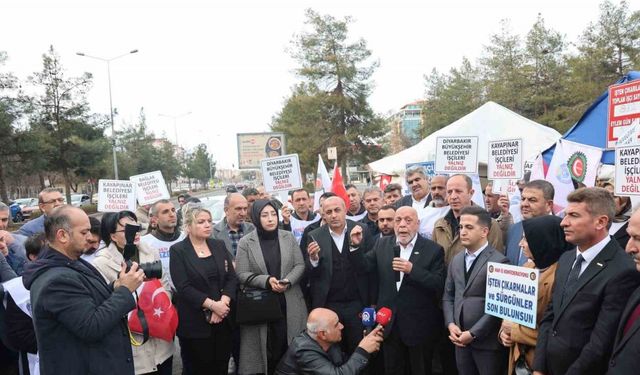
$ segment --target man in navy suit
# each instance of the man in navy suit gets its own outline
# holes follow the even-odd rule
[[[526,184],[521,194],[520,209],[523,221],[534,217],[553,214],[554,188],[552,184],[544,180],[533,180]],[[509,226],[505,243],[505,254],[511,264],[521,266],[527,262],[527,258],[522,254],[519,243],[523,236],[523,232],[522,221]]]
[[[619,321],[627,300],[638,285],[637,274],[633,261],[608,234],[608,229],[615,214],[615,206],[612,195],[603,188],[581,188],[569,194],[567,200],[566,214],[561,223],[567,241],[576,245],[576,249],[565,252],[558,261],[551,300],[540,324],[533,366],[534,375],[591,375],[598,375],[606,373]]]

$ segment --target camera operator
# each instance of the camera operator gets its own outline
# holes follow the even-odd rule
[[[144,275],[135,262],[129,272],[121,271],[120,276],[113,284],[108,284],[94,267],[80,258],[90,237],[90,225],[88,217],[81,209],[66,205],[52,210],[45,221],[45,228],[48,244],[42,251],[37,260],[26,265],[22,283],[30,292],[39,357],[40,374],[134,374],[131,350],[127,336],[127,324],[123,317],[136,306],[131,293],[141,285]]]
[[[147,283],[148,279],[161,277],[163,292],[171,299],[168,273],[162,274],[158,250],[140,242],[140,226],[134,213],[129,211],[123,211],[115,213],[107,213],[103,216],[101,224],[101,233],[102,239],[107,246],[98,253],[93,264],[108,282],[117,281],[123,262],[127,262],[127,267],[130,261],[138,262],[145,273]],[[150,332],[151,336],[141,345],[137,345],[144,341],[143,336],[133,332],[132,342],[133,356],[136,374],[171,374],[174,347],[172,341],[167,341],[158,337],[153,337],[153,332]],[[154,316],[153,306],[148,310],[142,308],[146,320],[150,321]],[[149,270],[156,266],[156,274],[152,275]],[[162,318],[169,314],[162,312],[159,317]],[[158,299],[155,292],[152,303]],[[139,296],[142,300],[142,292]]]

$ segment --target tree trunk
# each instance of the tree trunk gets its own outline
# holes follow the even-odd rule
[[[68,170],[66,167],[63,167],[62,170],[65,188],[65,195],[67,200],[67,204],[71,204],[71,182]]]
[[[5,180],[4,179],[4,172],[3,163],[0,162],[0,200],[4,202],[9,203]]]
[[[346,184],[350,182],[347,169],[348,163],[349,162],[345,159],[344,158],[342,162],[340,165],[341,171],[343,178],[343,182]]]
[[[39,180],[40,184],[40,189],[43,190],[44,190],[45,186],[45,182],[44,175],[42,173],[38,173]]]

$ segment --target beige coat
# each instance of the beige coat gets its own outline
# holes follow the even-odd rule
[[[447,267],[455,255],[462,251],[464,247],[460,241],[459,234],[454,237],[454,235],[450,225],[445,216],[436,221],[433,232],[432,240],[442,246],[445,252],[445,263]],[[490,245],[501,253],[504,253],[503,237],[504,230],[502,221],[499,222],[492,218],[492,224],[487,239]],[[505,225],[509,224],[505,221]]]
[[[288,279],[291,283],[291,287],[283,293],[286,301],[287,331],[287,339],[288,343],[306,328],[307,310],[299,283],[305,271],[304,261],[299,247],[293,235],[289,231],[278,230],[281,258],[281,271],[282,279]],[[240,352],[239,374],[267,373],[267,324],[262,325],[240,326],[241,337]],[[259,241],[257,231],[252,231],[244,236],[239,242],[236,258],[236,270],[240,283],[244,284],[250,275],[256,273],[260,275],[251,281],[250,287],[264,288],[269,277]]]
[[[538,334],[538,330],[517,324],[512,324],[511,333],[511,339],[515,344],[511,346],[509,356],[509,367],[508,374],[513,374],[515,367],[515,363],[521,354],[520,350],[521,346],[526,350],[525,355],[525,359],[530,368],[533,368],[534,353]],[[538,327],[546,310],[548,305],[551,301],[557,263],[556,262],[540,274],[538,286],[537,311],[536,327]],[[533,264],[531,262],[524,264],[524,267],[533,268]]]
[[[135,369],[135,374],[143,374],[156,371],[157,365],[162,363],[174,354],[174,344],[158,338],[150,337],[146,343],[140,346],[132,346]],[[107,283],[111,283],[117,279],[121,269],[121,265],[124,260],[123,256],[118,250],[113,241],[109,246],[101,250],[95,258],[93,265],[102,275],[106,279]],[[145,263],[152,262],[160,259],[158,251],[141,242],[138,246],[140,263]],[[171,294],[168,274],[164,272],[161,282],[171,299]],[[142,336],[134,334],[137,341],[142,341]]]

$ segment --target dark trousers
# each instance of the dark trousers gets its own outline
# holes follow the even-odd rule
[[[449,334],[448,329],[444,329],[440,338],[436,345],[435,354],[435,360],[440,366],[441,373],[444,375],[458,375],[455,354],[455,345],[449,340],[448,336]]]
[[[361,340],[362,340],[364,328],[361,319],[359,315],[362,311],[363,305],[359,300],[344,302],[326,302],[326,308],[335,312],[338,316],[339,320],[343,325],[341,346],[343,351],[350,356],[355,350]]]
[[[385,375],[431,375],[434,346],[432,339],[426,340],[421,344],[414,346],[407,346],[402,341],[397,330],[392,330],[388,337],[384,340],[384,351]]]
[[[183,358],[187,359],[184,363],[184,374],[189,375],[227,375],[228,369],[228,364],[231,353],[231,331],[226,329],[218,330],[217,334],[207,338],[180,338],[180,342]]]
[[[157,370],[153,372],[148,373],[145,375],[172,375],[173,359],[173,355],[166,360],[162,363],[157,366]]]
[[[463,348],[459,347],[455,348],[456,361],[459,373],[466,375],[504,375],[507,359],[503,350],[488,350],[478,349],[468,346]]]
[[[287,334],[286,317],[278,320],[267,325],[267,361],[268,375],[274,374],[276,368],[281,358],[285,353],[288,347],[287,340]]]

